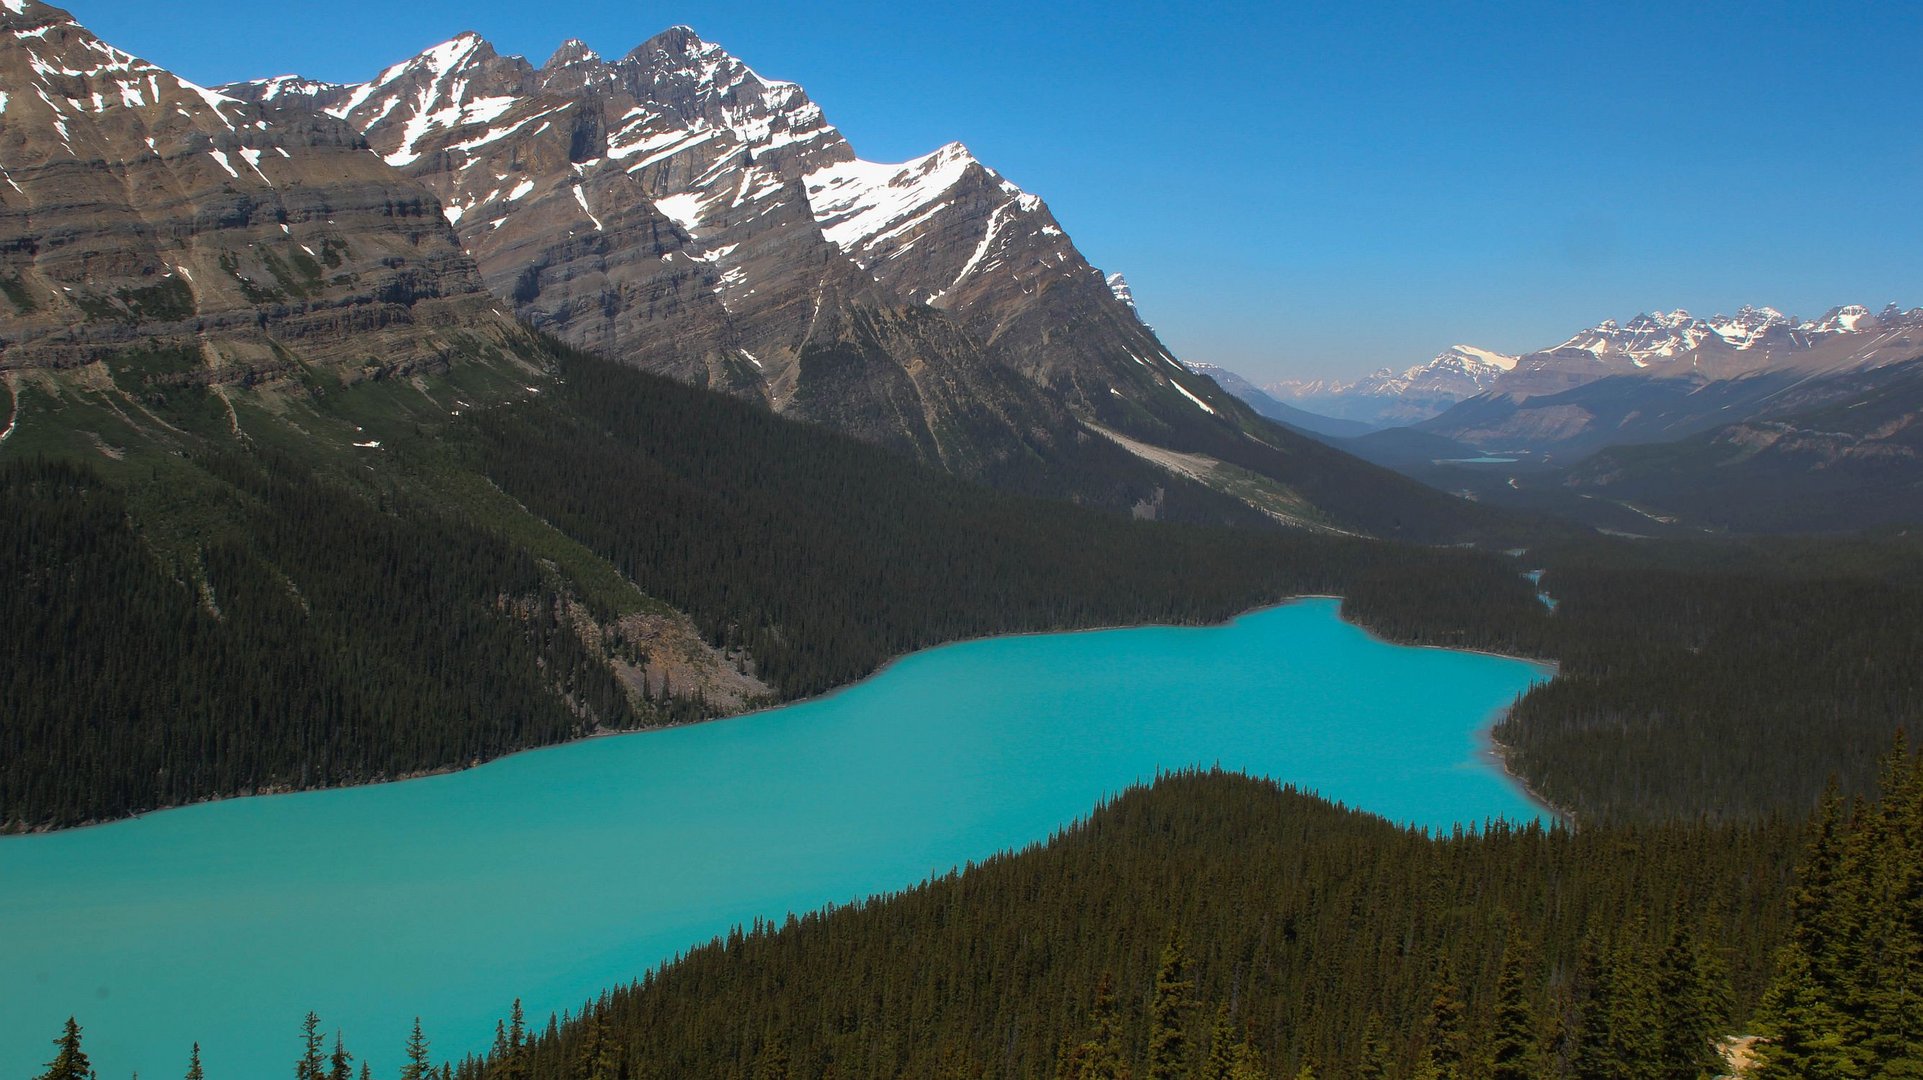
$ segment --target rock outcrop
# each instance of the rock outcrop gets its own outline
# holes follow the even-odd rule
[[[0,4],[0,366],[13,369],[80,365],[111,352],[154,340],[191,340],[201,345],[212,379],[246,380],[289,367],[291,348],[305,363],[388,371],[444,362],[459,338],[499,336],[514,329],[482,284],[430,191],[390,169],[354,129],[326,115],[268,108],[205,89],[106,44],[62,11],[34,0]]]

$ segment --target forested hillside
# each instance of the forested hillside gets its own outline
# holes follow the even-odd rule
[[[1545,650],[1562,663],[1558,679],[1527,694],[1494,734],[1511,749],[1509,765],[1544,796],[1588,819],[1687,816],[1743,817],[1776,809],[1807,811],[1832,776],[1850,793],[1866,793],[1876,780],[1878,759],[1897,729],[1923,730],[1923,540],[1904,532],[1870,537],[1656,542],[1610,540],[1546,545],[1523,559],[1549,568],[1542,584],[1558,601]]]
[[[172,353],[132,354],[115,364],[115,391],[20,391],[22,426],[4,447],[4,619],[17,628],[0,690],[17,706],[1,726],[0,818],[15,827],[67,824],[222,794],[362,781],[469,763],[595,730],[712,714],[729,706],[656,672],[668,646],[633,630],[633,617],[686,621],[688,640],[786,700],[845,684],[910,649],[981,634],[1123,623],[1212,621],[1295,593],[1342,593],[1345,614],[1393,639],[1558,659],[1562,677],[1527,696],[1499,732],[1521,777],[1584,819],[1806,810],[1831,774],[1862,792],[1892,731],[1919,722],[1923,586],[1914,538],[1637,543],[1550,535],[1519,557],[1254,527],[1216,528],[1145,522],[973,486],[833,433],[531,338],[524,345],[551,375],[481,356],[428,379],[372,380],[291,403],[224,393],[193,382]],[[1171,477],[1163,507],[1209,517],[1222,497]],[[1558,608],[1534,603],[1520,571],[1540,566]]]
[[[513,353],[478,351],[440,372],[254,395],[200,381],[191,351],[128,352],[107,364],[107,387],[36,379],[19,392],[20,426],[0,455],[1,617],[12,627],[0,696],[13,705],[0,731],[0,822],[14,828],[65,825],[220,795],[358,782],[474,763],[524,746],[737,708],[661,667],[666,659],[703,673],[730,666],[775,700],[809,695],[864,676],[895,654],[962,637],[1121,623],[1212,621],[1301,592],[1345,593],[1366,623],[1402,640],[1514,649],[1538,636],[1543,614],[1501,556],[1279,530],[1154,523],[972,485],[844,436],[529,337]],[[1232,501],[1172,476],[1160,500],[1170,515],[1220,516]],[[686,625],[687,643],[636,628]]]
[[[1691,1076],[1708,1064],[1711,1040],[1754,1011],[1789,914],[1782,903],[1799,832],[1793,824],[1569,830],[1505,827],[1432,839],[1270,784],[1226,774],[1177,775],[1127,794],[1044,847],[1001,858],[884,900],[763,927],[705,948],[589,1006],[579,1018],[523,1049],[456,1069],[460,1077],[729,1076],[1222,1076],[1245,1041],[1261,1067],[1246,1075],[1406,1076]]]

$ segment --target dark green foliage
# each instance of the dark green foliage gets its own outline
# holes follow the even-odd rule
[[[1533,952],[1520,934],[1512,933],[1502,955],[1496,984],[1493,1025],[1489,1041],[1489,1080],[1536,1080],[1541,1074],[1541,1037],[1536,1022],[1535,999],[1542,982]]]
[[[334,1047],[329,1059],[327,1080],[353,1080],[352,1055],[346,1051],[340,1032],[336,1031]]]
[[[302,1052],[295,1066],[295,1080],[325,1080],[325,1059],[323,1055],[324,1036],[320,1030],[319,1016],[311,1011],[305,1015],[302,1027]]]
[[[1560,601],[1541,651],[1561,662],[1559,678],[1531,692],[1496,730],[1512,768],[1546,799],[1588,820],[1682,816],[1742,817],[1778,810],[1800,815],[1813,807],[1827,777],[1840,776],[1847,794],[1871,790],[1881,758],[1897,729],[1923,730],[1923,686],[1915,659],[1923,654],[1923,536],[1894,535],[1857,538],[1638,543],[1615,541],[1553,545],[1527,554],[1528,565],[1549,567],[1543,586]]]
[[[579,1017],[534,1040],[523,1059],[530,1080],[577,1077],[584,1042],[605,1037],[616,1047],[617,1069],[630,1076],[723,1077],[745,1075],[777,1036],[796,1078],[938,1075],[953,1061],[988,1062],[991,1076],[1097,1077],[1219,1069],[1223,1021],[1250,1035],[1239,1075],[1249,1076],[1258,1053],[1274,1075],[1411,1076],[1432,1050],[1426,1025],[1437,997],[1451,997],[1464,1039],[1454,1052],[1472,1068],[1493,1058],[1493,1032],[1514,1031],[1518,1060],[1546,1050],[1546,1030],[1526,1047],[1527,1017],[1567,990],[1586,928],[1609,925],[1617,952],[1657,958],[1684,924],[1687,937],[1726,959],[1736,1017],[1748,1015],[1768,977],[1768,956],[1787,928],[1786,895],[1798,830],[1788,824],[1593,827],[1577,832],[1528,826],[1433,838],[1261,782],[1214,773],[1171,776],[1126,794],[1044,846],[1002,857],[894,896],[733,934],[586,1006]],[[459,1071],[464,1080],[505,1077],[506,1064],[493,1059]],[[1499,988],[1506,942],[1524,938],[1540,960],[1512,950],[1506,991]],[[1632,1075],[1658,1076],[1653,1045]],[[1169,950],[1171,922],[1186,946]]]
[[[1189,1072],[1190,1047],[1187,1033],[1189,1014],[1193,1008],[1194,982],[1187,977],[1188,960],[1185,949],[1178,934],[1172,933],[1163,948],[1152,991],[1146,1076],[1151,1080],[1178,1080]]]
[[[1059,1080],[1122,1080],[1130,1075],[1122,1042],[1122,1027],[1114,994],[1112,977],[1105,971],[1099,978],[1089,1016],[1087,1038],[1067,1050],[1055,1074]]]
[[[38,1080],[92,1080],[91,1065],[81,1045],[81,1030],[74,1017],[69,1017],[60,1036],[53,1041],[58,1052]]]
[[[0,822],[22,825],[70,824],[214,795],[366,781],[491,757],[520,747],[584,734],[595,722],[631,726],[625,695],[554,614],[552,591],[534,560],[487,533],[425,512],[387,513],[285,461],[267,457],[208,459],[206,467],[232,483],[246,537],[210,540],[196,564],[168,572],[144,543],[121,494],[92,473],[56,463],[0,462],[0,619],[12,629],[0,645]],[[508,616],[502,598],[544,598],[527,620]]]
[[[1759,1080],[1923,1077],[1923,756],[1905,753],[1899,745],[1882,779],[1882,799],[1874,805],[1859,803],[1845,816],[1839,799],[1828,797],[1814,826],[1793,902],[1794,927],[1780,955],[1777,974],[1768,991],[1761,1028],[1770,1038],[1759,1045]]]
[[[1727,1029],[1726,982],[1714,955],[1698,946],[1689,923],[1678,919],[1656,966],[1655,998],[1661,1005],[1658,1027],[1659,1046],[1658,1059],[1661,1080],[1697,1080],[1720,1073],[1725,1065],[1717,1044]]]
[[[1491,556],[1269,530],[1208,529],[1126,521],[1052,501],[1010,497],[948,477],[832,432],[781,420],[763,410],[580,354],[562,351],[565,410],[538,401],[476,416],[470,435],[479,466],[500,488],[607,560],[648,593],[692,614],[711,640],[749,649],[761,674],[788,696],[810,695],[861,677],[892,656],[936,643],[990,633],[1124,623],[1213,621],[1266,601],[1301,592],[1344,592],[1354,615],[1378,631],[1404,640],[1503,648],[1539,640],[1543,618],[1503,560]]]
[[[205,1075],[200,1058],[200,1048],[197,1041],[192,1046],[188,1068],[184,1076],[184,1080],[205,1080]]]
[[[1439,954],[1431,993],[1425,1040],[1426,1045],[1422,1056],[1424,1073],[1438,1080],[1465,1080],[1469,1062],[1469,1036],[1464,1019],[1465,1007],[1451,968],[1448,953]]]
[[[418,1015],[414,1019],[412,1028],[405,1047],[405,1060],[399,1074],[400,1080],[431,1080],[435,1073],[430,1054],[428,1042],[424,1036]]]

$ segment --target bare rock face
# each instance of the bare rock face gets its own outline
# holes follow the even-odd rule
[[[293,345],[308,362],[389,368],[445,361],[449,325],[484,333],[509,331],[429,191],[391,170],[352,128],[324,115],[267,108],[207,90],[103,43],[64,12],[34,0],[14,0],[0,6],[0,336],[6,368],[75,365],[150,337],[195,338],[203,344],[216,378],[245,378],[288,361],[277,346]]]
[[[612,62],[571,41],[538,68],[466,33],[359,84],[339,87],[287,77],[231,86],[225,92],[265,103],[302,104],[352,124],[387,161],[433,188],[492,291],[533,324],[581,346],[695,383],[758,398],[782,413],[822,421],[970,474],[1079,435],[1078,415],[1118,426],[1169,411],[1228,430],[1239,403],[1176,361],[1137,316],[1131,301],[1083,258],[1039,198],[1022,192],[954,143],[900,166],[863,162],[798,85],[767,79],[685,27],[673,27]]]

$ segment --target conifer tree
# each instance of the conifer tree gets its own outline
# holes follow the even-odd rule
[[[332,1052],[329,1059],[328,1080],[353,1080],[353,1055],[346,1051],[341,1034],[337,1029]]]
[[[1490,1049],[1491,1061],[1490,1080],[1539,1080],[1541,1066],[1535,1010],[1532,999],[1536,973],[1533,953],[1519,933],[1513,929],[1501,959],[1496,991],[1495,1017]]]
[[[1187,975],[1188,957],[1178,934],[1172,930],[1163,948],[1151,1000],[1148,1074],[1149,1080],[1178,1080],[1188,1074],[1190,1050],[1185,1027],[1187,1013],[1192,1006],[1193,981]]]
[[[324,1071],[325,1060],[323,1052],[324,1038],[319,1029],[320,1020],[317,1014],[311,1011],[306,1014],[302,1024],[302,1053],[296,1064],[296,1080],[327,1080]]]
[[[197,1041],[192,1044],[190,1055],[190,1062],[184,1080],[205,1080],[200,1057],[200,1048]]]
[[[428,1043],[423,1034],[420,1019],[416,1015],[405,1048],[406,1060],[400,1071],[400,1080],[432,1080],[436,1072],[431,1063]]]
[[[1464,1022],[1465,1007],[1446,953],[1439,957],[1433,982],[1427,1046],[1425,1060],[1437,1080],[1463,1080],[1467,1060],[1468,1038]]]
[[[792,1063],[785,1042],[778,1033],[769,1033],[756,1056],[753,1076],[755,1080],[789,1080],[792,1074]]]
[[[1105,971],[1098,981],[1090,1016],[1090,1032],[1088,1038],[1068,1050],[1057,1073],[1061,1080],[1120,1080],[1128,1075],[1122,1048],[1121,1022],[1116,1008],[1112,975]]]
[[[90,1062],[82,1049],[81,1030],[74,1017],[70,1016],[65,1024],[63,1033],[53,1041],[58,1049],[56,1056],[47,1066],[47,1071],[37,1080],[88,1080],[92,1073]]]
[[[1845,1037],[1845,1017],[1828,1001],[1802,949],[1793,941],[1779,953],[1778,972],[1764,1003],[1764,1020],[1758,1026],[1767,1038],[1757,1044],[1756,1080],[1804,1080],[1810,1078],[1851,1077],[1862,1075]]]
[[[1391,1069],[1390,1050],[1384,1039],[1380,1015],[1371,1011],[1363,1030],[1361,1053],[1361,1060],[1358,1067],[1357,1080],[1388,1080]]]
[[[1262,1062],[1261,1055],[1255,1046],[1251,1033],[1246,1030],[1238,1044],[1231,1072],[1231,1080],[1268,1080],[1268,1073]]]
[[[1691,933],[1689,922],[1679,914],[1656,971],[1656,994],[1660,1003],[1658,1075],[1665,1080],[1694,1080],[1717,1073],[1724,1063],[1716,1047],[1723,1017],[1722,1004],[1706,969],[1707,962]]]
[[[1212,1025],[1206,1061],[1200,1075],[1205,1080],[1232,1080],[1238,1047],[1234,1030],[1226,1004],[1218,1004]]]

